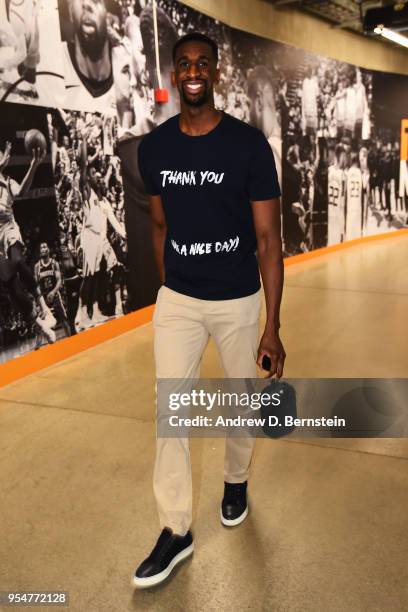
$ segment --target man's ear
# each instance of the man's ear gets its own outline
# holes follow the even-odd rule
[[[218,68],[216,68],[214,79],[214,83],[218,84],[220,80],[221,70]]]
[[[176,76],[175,71],[171,71],[171,83],[173,87],[176,87],[177,83],[176,82]]]

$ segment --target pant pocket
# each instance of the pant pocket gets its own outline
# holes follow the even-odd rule
[[[249,325],[257,323],[259,319],[261,310],[261,291],[241,299],[242,301],[238,308],[238,316],[241,324],[245,325]]]

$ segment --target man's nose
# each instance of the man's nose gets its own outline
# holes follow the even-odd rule
[[[191,62],[188,69],[188,76],[190,77],[194,77],[200,74],[200,70],[196,63],[195,62]]]

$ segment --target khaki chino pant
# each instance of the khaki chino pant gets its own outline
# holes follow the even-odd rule
[[[202,356],[210,336],[215,340],[226,378],[253,378],[257,377],[256,362],[259,334],[259,319],[261,303],[261,291],[243,298],[215,301],[197,299],[174,291],[162,285],[158,294],[153,320],[155,336],[154,345],[157,378],[198,379]],[[192,485],[189,444],[189,438],[157,438],[156,455],[153,480],[153,487],[158,509],[161,529],[168,527],[178,534],[183,535],[189,530],[192,520]],[[232,483],[241,483],[248,479],[255,438],[248,437],[226,437],[224,468],[224,481]]]

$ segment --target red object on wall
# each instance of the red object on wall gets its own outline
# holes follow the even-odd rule
[[[163,88],[155,88],[154,93],[155,101],[159,103],[164,103],[168,102],[169,98],[169,94],[167,89]]]

